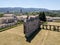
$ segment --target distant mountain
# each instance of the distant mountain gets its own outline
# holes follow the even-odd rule
[[[52,16],[59,17],[60,15],[60,10],[51,10],[43,8],[27,8],[15,7],[13,8],[10,7],[6,8],[0,8],[0,13],[9,13],[7,12],[12,13],[13,13],[17,15],[20,15],[21,11],[23,14],[27,14],[25,12],[43,12],[44,11],[46,15],[46,16],[50,16],[54,17]],[[35,13],[37,14],[39,13]]]
[[[35,12],[44,11],[48,11],[48,9],[42,8],[25,8],[17,7],[13,8],[9,7],[10,8],[0,8],[0,12],[4,12],[4,13],[8,11],[11,12],[20,12],[21,9],[22,11],[23,12]]]

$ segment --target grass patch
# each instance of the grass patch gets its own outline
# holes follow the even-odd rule
[[[49,23],[47,22],[42,23],[45,25]]]

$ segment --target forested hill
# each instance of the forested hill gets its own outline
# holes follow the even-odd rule
[[[16,14],[23,12],[21,13],[26,13],[26,12],[30,14],[31,14],[30,12],[32,12],[32,14],[38,14],[37,13],[38,11],[38,13],[42,12],[46,12],[44,13],[48,16],[54,16],[52,17],[56,16],[60,16],[60,10],[51,10],[43,8],[27,8],[15,7],[13,8],[9,7],[7,8],[0,8],[0,13],[6,13],[8,11],[11,13],[18,13]]]
[[[35,12],[44,11],[48,11],[48,9],[42,8],[25,8],[17,7],[13,8],[9,7],[10,8],[0,8],[0,12],[7,12],[5,11],[14,12],[20,12],[21,9],[22,11],[23,12]]]

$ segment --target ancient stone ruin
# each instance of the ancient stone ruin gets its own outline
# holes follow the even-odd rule
[[[17,22],[16,16],[12,14],[4,14],[4,16],[0,18],[0,29],[4,28],[15,25]]]
[[[56,31],[60,32],[60,26],[54,25],[43,25],[43,24],[39,27],[42,29],[51,30],[52,31]]]
[[[31,37],[29,36],[33,34],[32,33],[40,28],[40,21],[38,17],[33,17],[35,18],[32,17],[30,17],[24,21],[24,31],[25,37]]]

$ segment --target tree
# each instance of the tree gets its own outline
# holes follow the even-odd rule
[[[3,17],[3,14],[0,14],[0,17]]]
[[[9,14],[11,12],[7,11],[6,13]]]
[[[44,12],[40,12],[39,17],[40,20],[45,22],[46,21],[46,17]]]
[[[20,13],[23,13],[21,8]]]
[[[26,12],[25,11],[25,15],[28,15],[30,13]]]

